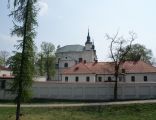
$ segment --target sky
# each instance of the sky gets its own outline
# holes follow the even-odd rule
[[[156,0],[38,0],[38,6],[40,7],[40,11],[37,19],[39,25],[36,30],[37,31],[37,35],[35,39],[35,43],[38,48],[38,51],[40,51],[40,46],[43,41],[53,43],[57,47],[58,45],[63,46],[73,44],[79,44],[84,45],[86,41],[87,33],[89,28],[91,40],[95,41],[94,42],[97,53],[97,56],[100,61],[107,61],[109,56],[109,49],[110,41],[105,39],[105,34],[110,34],[112,37],[118,30],[120,36],[124,36],[126,38],[130,37],[128,35],[129,31],[133,31],[137,34],[137,38],[133,43],[138,43],[146,46],[146,48],[151,49],[155,58],[156,56]],[[10,11],[8,10],[7,5],[7,0],[0,0],[0,50],[5,50],[11,52],[16,50],[14,46],[20,38],[14,36],[10,36],[10,33],[13,26],[12,22],[12,18],[8,17]]]

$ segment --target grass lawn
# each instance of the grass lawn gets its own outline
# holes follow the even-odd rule
[[[117,105],[113,106],[93,107],[78,107],[72,108],[74,107],[68,108],[22,108],[22,114],[21,120],[156,120],[156,104],[134,104],[132,105]],[[15,108],[0,108],[0,120],[15,120]]]

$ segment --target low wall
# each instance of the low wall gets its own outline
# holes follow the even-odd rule
[[[108,100],[113,99],[114,83],[65,83],[47,82],[35,82],[33,85],[32,89],[33,93],[33,98],[53,99],[61,99],[80,100]],[[147,99],[156,98],[156,83],[119,83],[118,86],[118,98],[122,100],[127,99]],[[0,91],[0,99],[13,99],[15,96],[10,93],[9,91],[1,90]]]
[[[61,83],[43,82],[36,82],[33,86],[33,97],[36,98],[56,99],[71,99],[92,100],[108,100],[113,99],[114,91],[114,83]],[[118,86],[118,98],[121,99],[145,99],[156,98],[156,83],[119,83]]]

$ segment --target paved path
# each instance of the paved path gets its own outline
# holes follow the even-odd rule
[[[121,105],[130,104],[134,104],[138,103],[136,104],[151,103],[156,103],[156,100],[135,100],[133,101],[126,101],[112,102],[108,102],[92,103],[63,103],[57,104],[53,103],[55,104],[49,104],[51,103],[47,104],[48,103],[36,104],[37,103],[33,104],[22,104],[21,107],[51,107],[55,108],[68,107],[77,107],[81,106],[79,107],[84,106],[99,106],[114,105]],[[16,107],[16,105],[14,104],[0,104],[0,107]]]

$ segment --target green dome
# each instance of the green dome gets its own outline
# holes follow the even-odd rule
[[[66,46],[58,48],[56,51],[56,53],[69,52],[80,52],[84,50],[84,46],[80,45],[66,45]]]

